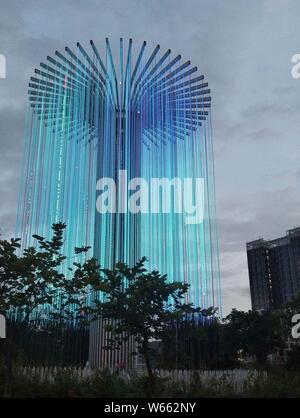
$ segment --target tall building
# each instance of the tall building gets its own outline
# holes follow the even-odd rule
[[[252,308],[256,310],[266,310],[279,308],[300,294],[300,227],[286,231],[286,236],[271,240],[260,239],[247,243],[247,252]]]
[[[103,267],[111,267],[118,261],[124,261],[131,265],[144,255],[149,259],[148,268],[168,274],[169,280],[181,280],[191,285],[186,300],[204,308],[213,306],[221,308],[218,248],[215,217],[214,176],[211,118],[211,99],[208,84],[190,61],[182,62],[181,54],[172,58],[171,49],[161,54],[159,44],[148,55],[145,41],[136,53],[131,39],[126,50],[122,38],[117,53],[114,57],[108,38],[101,53],[92,40],[88,51],[79,42],[74,50],[67,47],[63,53],[56,51],[54,58],[48,55],[46,64],[42,62],[29,81],[29,106],[23,156],[24,155],[17,224],[17,234],[23,238],[23,245],[30,245],[32,233],[49,237],[51,224],[61,221],[67,224],[64,252],[68,257],[65,265],[66,273],[74,261],[71,256],[74,246],[91,245],[95,256]],[[163,179],[167,182],[160,185],[158,196],[153,197],[148,190],[141,196],[141,189],[149,186],[153,179]],[[102,343],[101,320],[91,338],[94,354]],[[117,185],[112,194],[116,201],[107,204],[102,197],[109,184]],[[188,182],[194,182],[201,178],[203,188],[194,189],[186,196]],[[135,209],[129,211],[133,193]],[[174,201],[169,201],[169,194],[175,196]],[[200,214],[195,213],[201,204]]]

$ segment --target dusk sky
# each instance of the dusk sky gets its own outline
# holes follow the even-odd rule
[[[100,49],[106,37],[110,38],[112,46],[116,47],[121,36],[126,41],[133,37],[136,52],[145,39],[150,46],[159,43],[162,51],[170,48],[173,54],[180,54],[197,66],[209,83],[212,93],[212,114],[215,157],[217,209],[224,313],[228,313],[232,308],[250,309],[250,300],[246,254],[246,242],[260,237],[273,238],[284,235],[286,230],[300,224],[300,119],[300,79],[294,79],[291,74],[293,54],[300,54],[300,0],[148,0],[70,0],[34,1],[2,0],[0,18],[0,53],[7,57],[6,79],[0,79],[0,232],[6,238],[14,235],[25,117],[27,106],[27,90],[29,78],[42,60],[67,46],[74,47],[79,40],[86,47],[92,38]]]

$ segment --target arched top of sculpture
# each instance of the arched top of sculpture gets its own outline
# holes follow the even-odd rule
[[[121,38],[118,58],[114,60],[112,50],[107,37],[105,52],[102,57],[93,40],[88,51],[78,42],[73,50],[66,46],[64,53],[56,51],[55,57],[47,56],[46,63],[42,62],[29,81],[29,100],[34,113],[48,124],[61,125],[66,120],[88,125],[90,130],[99,131],[99,124],[105,120],[105,112],[123,117],[135,124],[142,124],[143,131],[153,138],[157,135],[170,135],[170,130],[174,139],[182,138],[198,129],[207,118],[211,103],[210,91],[203,75],[198,73],[197,67],[192,65],[190,61],[183,62],[180,55],[172,56],[170,49],[161,53],[159,44],[148,55],[145,40],[134,59],[132,38],[128,43],[126,52]]]

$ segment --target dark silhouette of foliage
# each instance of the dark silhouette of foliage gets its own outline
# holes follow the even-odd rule
[[[201,311],[184,302],[185,296],[189,286],[180,282],[168,282],[166,275],[162,275],[156,271],[148,272],[144,266],[147,258],[143,258],[131,268],[123,263],[118,263],[113,270],[103,270],[104,276],[104,292],[105,297],[97,302],[96,310],[97,314],[110,321],[107,329],[112,337],[107,342],[107,349],[118,348],[122,343],[132,337],[136,341],[138,353],[143,356],[150,380],[154,378],[151,362],[151,353],[150,342],[160,340],[169,327],[172,321],[181,319],[190,314]]]

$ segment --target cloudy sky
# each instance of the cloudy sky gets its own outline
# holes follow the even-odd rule
[[[120,37],[134,39],[136,47],[145,39],[151,44],[159,43],[162,50],[170,48],[174,54],[180,53],[198,67],[208,80],[212,91],[217,203],[224,310],[226,314],[231,308],[248,309],[250,305],[245,243],[260,236],[271,238],[284,234],[286,229],[300,224],[300,119],[300,79],[296,80],[291,77],[291,57],[300,51],[300,0],[141,0],[25,0],[11,0],[1,4],[0,23],[0,53],[7,57],[7,79],[0,79],[0,230],[3,237],[11,236],[14,232],[18,188],[28,80],[34,69],[47,55],[79,41],[86,46],[91,38],[99,45],[107,36],[116,45]]]

